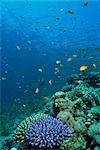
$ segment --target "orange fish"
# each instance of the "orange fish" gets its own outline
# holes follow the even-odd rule
[[[88,66],[81,66],[80,69],[80,71],[84,71],[87,70]]]
[[[79,83],[79,84],[83,82],[82,80],[78,80],[77,83]]]
[[[96,68],[96,64],[92,64],[93,67]]]
[[[72,59],[70,56],[68,59],[67,57],[67,61],[71,61]]]
[[[36,94],[38,94],[40,90],[38,89],[40,88],[36,88],[35,91]]]
[[[44,96],[43,98],[44,100],[48,100],[49,99],[48,96]]]
[[[76,59],[80,61],[82,59],[79,57]]]

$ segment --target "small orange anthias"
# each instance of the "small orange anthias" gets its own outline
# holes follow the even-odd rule
[[[44,100],[48,100],[49,99],[48,96],[44,96],[43,98]]]

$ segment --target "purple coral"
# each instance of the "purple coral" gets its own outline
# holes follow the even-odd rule
[[[49,117],[44,119],[43,119],[33,122],[31,126],[29,128],[27,132],[27,138],[29,143],[32,147],[43,148],[55,148],[60,146],[63,142],[65,140],[69,139],[69,137],[73,135],[72,132],[67,125],[65,125],[60,121],[55,118]]]

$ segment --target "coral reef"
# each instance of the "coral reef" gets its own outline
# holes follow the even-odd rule
[[[52,117],[48,117],[48,118],[43,119],[33,122],[31,126],[29,128],[27,132],[27,138],[30,145],[34,148],[36,147],[37,148],[56,148],[60,146],[63,142],[65,139],[69,139],[69,137],[73,135],[72,132],[67,125],[65,125],[60,121]]]
[[[93,72],[87,73],[88,72],[83,72],[78,75],[74,75],[70,77],[67,81],[66,85],[62,88],[62,91],[58,91],[44,104],[42,112],[35,113],[29,117],[28,117],[19,124],[14,133],[14,137],[7,140],[5,140],[6,145],[11,148],[15,148],[28,150],[47,150],[56,150],[54,149],[61,150],[99,150],[100,148],[100,87],[99,89],[100,81],[100,73]],[[24,145],[24,143],[26,147],[22,148],[21,147],[19,148],[18,145]],[[14,139],[14,143],[16,144],[13,144],[13,138]],[[73,132],[73,137],[72,135]],[[68,137],[71,136],[70,138]]]
[[[69,126],[73,131],[75,136],[72,137],[70,141],[65,141],[65,143],[63,143],[63,148],[61,148],[66,150],[69,149],[75,150],[73,149],[82,149],[80,150],[86,149],[90,150],[91,149],[95,149],[96,146],[100,145],[100,132],[99,134],[100,126],[99,120],[100,112],[100,89],[96,86],[99,80],[99,76],[95,77],[98,80],[93,84],[91,84],[93,86],[90,86],[90,84],[91,79],[92,81],[94,76],[91,77],[90,75],[80,74],[79,76],[75,76],[75,80],[74,77],[69,79],[69,80],[64,88],[62,88],[64,97],[60,95],[59,99],[57,96],[55,98],[55,93],[52,97],[53,102],[54,100],[54,109],[57,110],[57,118],[63,122],[64,123],[68,124]],[[77,139],[79,138],[82,137],[83,142],[80,140]]]

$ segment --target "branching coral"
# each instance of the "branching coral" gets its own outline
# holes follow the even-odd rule
[[[15,132],[15,137],[14,138],[16,142],[21,144],[22,143],[26,142],[27,141],[26,134],[28,128],[31,124],[33,121],[39,120],[47,117],[48,115],[41,113],[39,113],[35,115],[36,114],[34,114],[29,117],[28,117],[19,124]]]
[[[31,126],[29,128],[27,132],[27,138],[30,145],[34,148],[36,147],[37,148],[56,148],[60,146],[64,141],[64,140],[69,139],[69,137],[73,135],[72,132],[67,125],[65,125],[60,121],[55,118],[49,117],[44,119],[43,119],[33,122]]]

